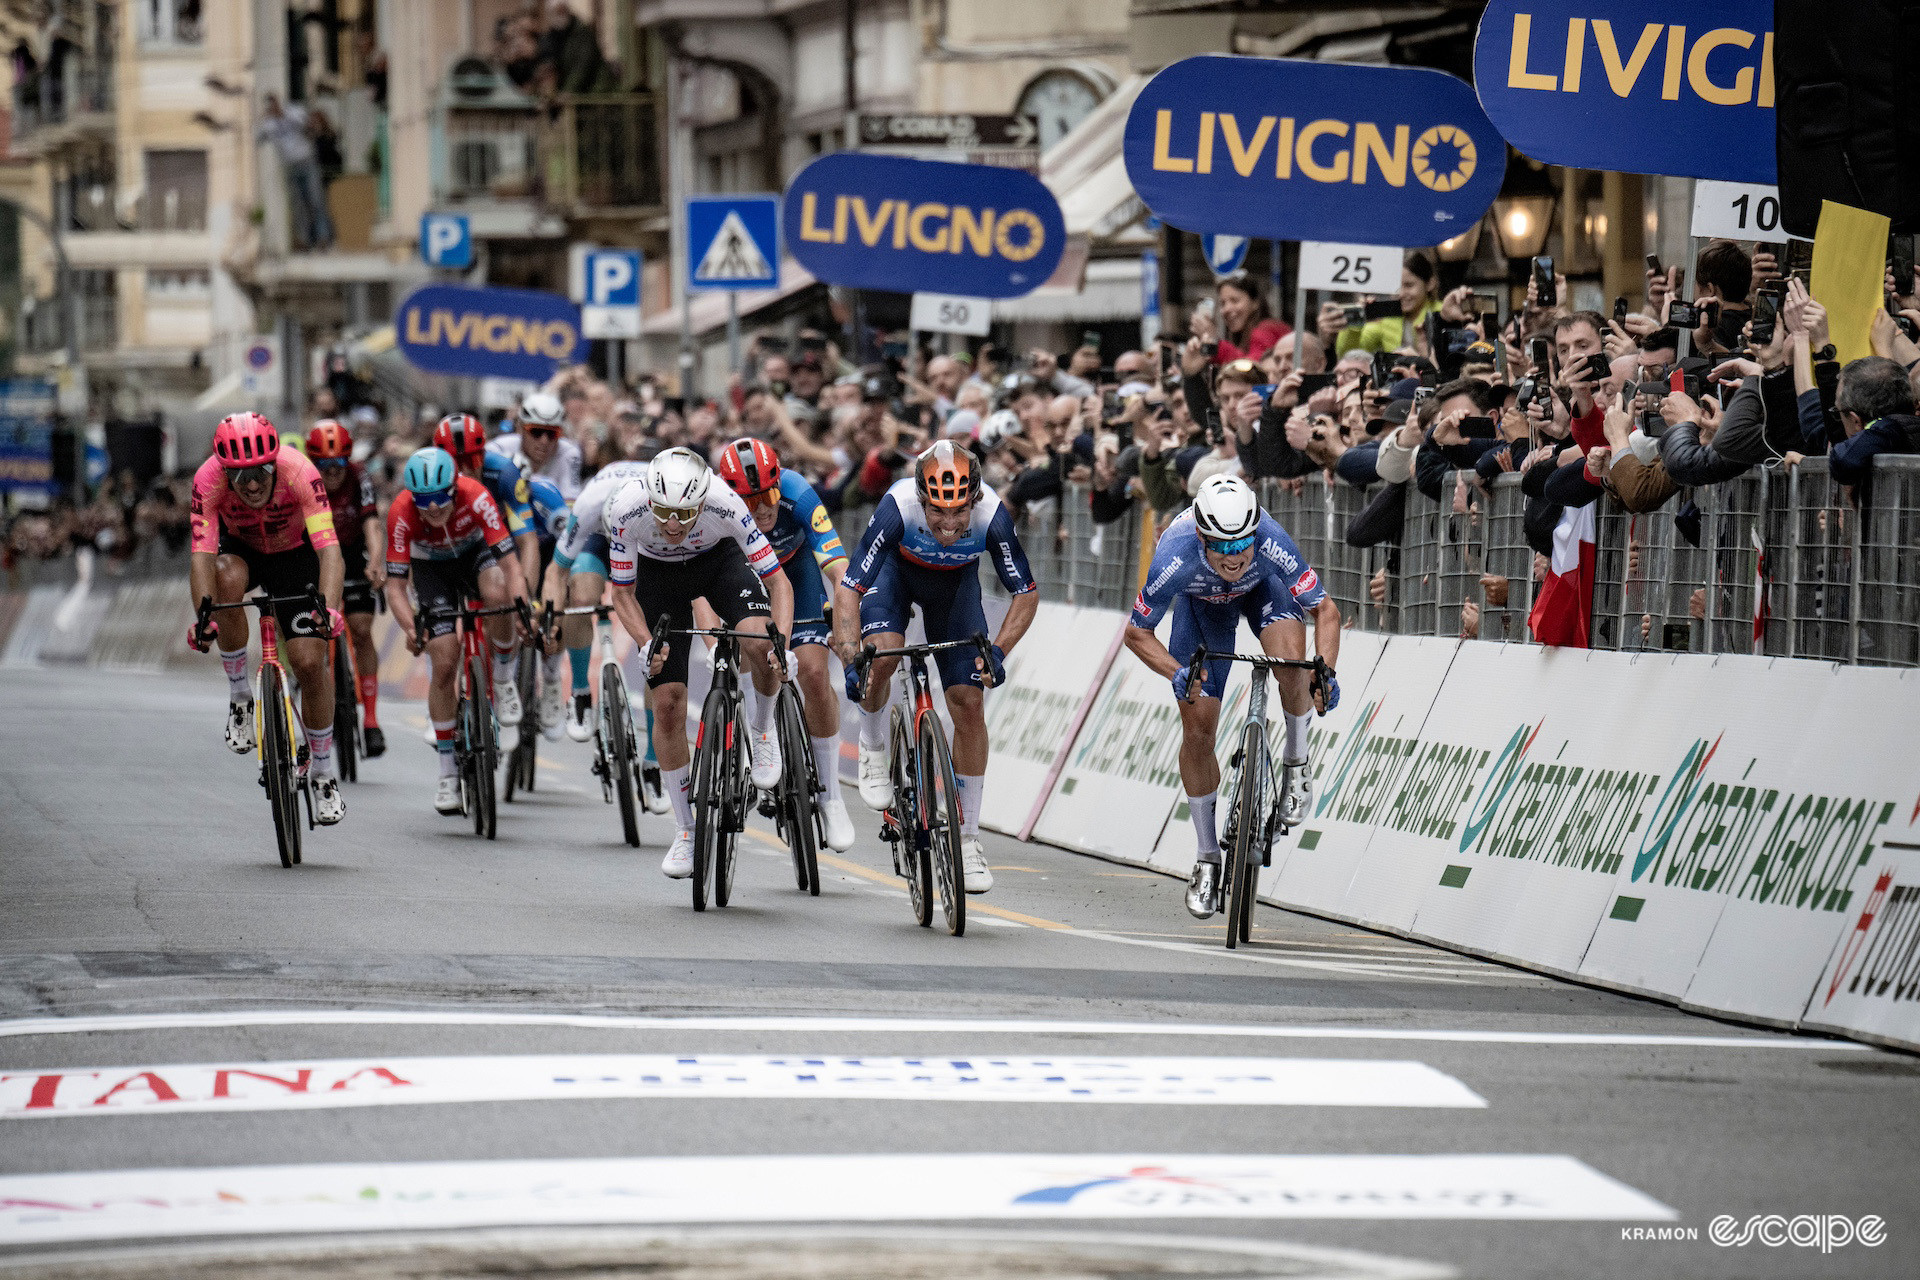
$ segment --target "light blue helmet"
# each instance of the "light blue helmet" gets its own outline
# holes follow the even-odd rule
[[[454,488],[457,473],[454,460],[448,452],[438,447],[428,446],[418,450],[408,460],[402,476],[403,486],[412,494],[442,493]]]

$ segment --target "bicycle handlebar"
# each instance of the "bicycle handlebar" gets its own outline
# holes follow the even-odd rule
[[[992,668],[992,645],[984,633],[976,632],[973,636],[963,640],[906,645],[886,650],[878,650],[871,643],[863,645],[855,660],[860,695],[864,697],[871,665],[877,658],[892,657],[922,657],[953,649],[974,648],[985,669],[990,672]]]
[[[203,596],[196,611],[195,633],[202,643],[210,643],[216,634],[211,621],[213,613],[232,609],[252,607],[264,612],[282,605],[303,605],[311,612],[324,617],[327,607],[325,599],[318,589],[310,587],[307,592],[288,596],[252,595],[237,601],[216,604],[210,596]]]
[[[1210,661],[1242,662],[1271,669],[1301,669],[1313,672],[1310,688],[1316,702],[1320,702],[1328,680],[1333,674],[1322,656],[1317,655],[1307,660],[1277,659],[1265,654],[1209,653],[1202,644],[1196,650],[1187,668],[1187,686],[1190,696],[1204,676],[1206,664]]]
[[[425,630],[433,620],[447,618],[477,620],[481,618],[511,614],[516,615],[520,622],[524,633],[530,636],[534,634],[530,607],[524,597],[518,597],[509,605],[486,608],[474,608],[470,606],[449,607],[441,606],[420,610],[416,615],[414,629],[416,638],[425,643]]]

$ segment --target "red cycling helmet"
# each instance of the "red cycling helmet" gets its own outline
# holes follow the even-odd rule
[[[446,451],[462,462],[469,462],[482,456],[486,448],[486,435],[482,424],[471,414],[458,413],[445,416],[434,430],[433,445]]]
[[[352,453],[353,441],[350,432],[337,420],[325,419],[316,423],[306,436],[306,454],[312,460],[348,459]]]
[[[222,419],[216,427],[213,439],[213,452],[227,469],[242,469],[275,462],[281,444],[277,430],[265,416],[252,412],[242,412]]]
[[[733,441],[719,457],[716,469],[733,490],[743,498],[752,497],[775,489],[779,483],[781,467],[776,453],[765,441],[749,437]]]

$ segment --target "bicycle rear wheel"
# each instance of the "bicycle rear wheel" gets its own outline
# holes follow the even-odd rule
[[[624,839],[630,846],[638,847],[640,843],[638,830],[635,767],[635,732],[627,689],[621,669],[613,663],[602,667],[601,709],[604,718],[608,781],[617,796]]]
[[[747,728],[736,703],[731,723],[731,746],[724,757],[722,820],[719,827],[715,875],[715,904],[722,907],[729,905],[735,880],[738,833],[745,829],[748,811],[754,803],[755,791],[751,783]]]
[[[1237,947],[1238,942],[1249,941],[1260,862],[1260,851],[1265,819],[1265,784],[1269,775],[1266,758],[1267,742],[1262,725],[1250,724],[1244,728],[1239,770],[1232,807],[1234,829],[1227,869],[1230,886],[1227,920],[1228,947]]]
[[[468,692],[470,761],[474,805],[473,816],[476,834],[490,840],[496,837],[497,822],[495,779],[498,755],[486,659],[482,656],[470,659]]]
[[[695,814],[692,887],[694,910],[706,910],[710,882],[713,878],[725,817],[724,783],[731,721],[725,695],[718,687],[710,690],[703,706],[701,722],[693,758],[692,791]]]
[[[778,728],[785,765],[781,786],[780,821],[794,864],[798,889],[817,897],[819,893],[817,808],[819,791],[814,768],[811,745],[798,692],[790,682],[780,690],[777,706]]]
[[[341,781],[357,782],[357,758],[359,742],[358,698],[349,637],[344,634],[334,640],[335,757]]]
[[[268,663],[261,668],[258,706],[260,719],[256,726],[262,770],[261,780],[270,802],[279,856],[283,867],[290,869],[299,861],[302,832],[295,772],[297,768],[292,726],[288,716],[282,673],[276,664]]]
[[[964,935],[966,915],[962,859],[962,842],[957,789],[944,730],[937,716],[930,713],[921,718],[918,757],[920,775],[919,794],[927,835],[927,855],[941,900],[945,920],[950,936]]]
[[[515,683],[522,705],[522,719],[517,729],[515,744],[509,753],[503,783],[503,799],[511,804],[518,789],[532,790],[534,785],[535,747],[540,728],[535,697],[537,662],[533,645],[523,644],[517,657]]]
[[[904,851],[904,868],[911,906],[917,923],[924,927],[931,926],[933,891],[927,845],[927,830],[921,819],[922,807],[918,792],[919,767],[904,711],[896,705],[892,710],[890,744],[890,766],[893,777],[893,813]]]

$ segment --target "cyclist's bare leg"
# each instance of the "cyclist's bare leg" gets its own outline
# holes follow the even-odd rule
[[[840,702],[832,687],[828,651],[824,645],[811,644],[797,645],[794,649],[799,669],[799,685],[803,696],[807,728],[811,736],[818,738],[837,737],[840,726]]]
[[[860,705],[868,713],[878,712],[886,706],[892,691],[892,678],[900,662],[899,657],[879,657],[870,664],[866,695]],[[862,645],[869,644],[880,650],[899,648],[903,643],[903,634],[884,632],[861,637]]]
[[[282,640],[281,646],[285,661],[300,689],[302,720],[309,729],[331,731],[334,718],[334,693],[329,649],[326,641],[315,637],[289,637]]]
[[[750,671],[755,689],[763,699],[772,699],[778,691],[779,677],[773,664],[771,643],[764,638],[769,624],[768,619],[755,617],[742,620],[734,629],[761,638],[740,640],[741,654]]]
[[[567,598],[571,607],[586,607],[600,604],[605,590],[606,580],[604,576],[596,573],[575,572],[569,575],[567,586]],[[561,632],[564,644],[570,650],[591,648],[595,618],[588,615],[564,618]]]
[[[690,759],[690,750],[686,732],[687,686],[683,683],[668,683],[652,688],[654,708],[653,745],[656,758],[663,771],[673,771],[686,767]],[[685,637],[676,637],[674,643],[684,643]]]
[[[457,709],[457,692],[456,679],[461,657],[458,633],[450,633],[429,639],[426,650],[430,661],[430,678],[428,704],[429,714],[434,721],[443,722],[454,720]]]
[[[378,675],[378,654],[372,636],[373,615],[357,613],[347,616],[347,624],[350,635],[356,676]]]
[[[503,607],[511,603],[512,597],[508,580],[500,562],[492,561],[477,573],[476,580],[483,603],[488,609]],[[484,630],[497,650],[512,650],[516,634],[515,619],[509,615],[498,615],[485,619]],[[515,572],[519,571],[516,563]]]
[[[988,734],[984,717],[984,700],[981,688],[969,685],[949,688],[944,692],[953,723],[952,760],[956,774],[975,776],[985,775],[989,752]]]
[[[1263,651],[1270,657],[1292,661],[1304,660],[1306,640],[1304,624],[1296,620],[1284,618],[1272,623],[1261,632],[1259,637]],[[1310,688],[1311,672],[1298,668],[1283,668],[1274,672],[1283,710],[1290,715],[1304,715],[1312,710]]]
[[[246,562],[238,556],[223,554],[218,557],[216,564],[216,578],[219,598],[224,601],[239,600],[249,590],[250,578]],[[231,609],[218,612],[213,615],[217,631],[219,648],[228,652],[234,652],[247,648],[250,636],[250,624],[246,609]]]
[[[1204,796],[1217,791],[1220,781],[1220,772],[1216,749],[1216,737],[1221,705],[1220,700],[1202,695],[1191,702],[1178,702],[1183,735],[1179,756],[1179,767],[1184,790],[1188,796]]]

